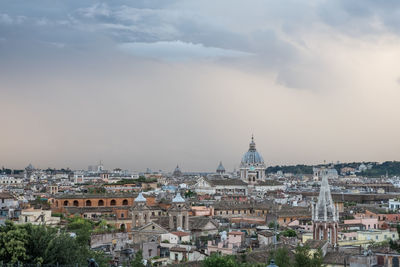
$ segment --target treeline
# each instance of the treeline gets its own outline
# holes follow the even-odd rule
[[[400,162],[398,161],[387,161],[380,164],[374,164],[372,168],[362,172],[361,175],[368,177],[379,177],[388,175],[389,177],[396,176],[400,176]]]
[[[353,168],[357,170],[361,164],[365,164],[366,166],[370,165],[373,167],[358,174],[362,176],[371,177],[379,177],[388,175],[389,177],[394,176],[400,176],[400,161],[387,161],[382,163],[372,162],[360,162],[344,163],[334,164],[333,167],[337,170],[340,175],[341,168],[348,167]],[[329,166],[329,164],[323,165],[302,165],[272,166],[267,168],[266,173],[276,173],[277,171],[281,171],[284,173],[292,173],[296,175],[301,174],[313,174],[313,167]]]
[[[315,166],[309,165],[297,165],[279,166],[280,165],[276,166],[268,167],[266,171],[268,173],[275,173],[279,171],[281,171],[284,173],[303,174],[312,174],[313,172],[313,167]]]
[[[48,168],[43,171],[47,174],[53,175],[61,173],[65,173],[69,174],[73,172],[73,171],[68,168],[66,169],[62,168],[60,169],[56,169]],[[0,173],[6,174],[8,175],[15,174],[15,175],[23,173],[26,170],[22,169],[12,169],[3,167],[0,169]]]
[[[11,169],[2,167],[2,169],[0,169],[0,173],[9,175],[14,174],[20,174],[24,172],[24,170]]]
[[[98,262],[100,266],[108,266],[108,260],[102,252],[91,251],[89,245],[91,232],[94,227],[94,223],[81,219],[74,219],[69,222],[68,231],[41,225],[24,224],[20,225],[15,224],[10,221],[6,221],[5,224],[0,226],[0,261],[4,264],[10,263],[27,264],[31,264],[78,265],[76,264],[87,266],[87,258],[93,258]],[[75,233],[75,236],[70,235],[70,231]]]
[[[205,259],[202,264],[203,267],[263,267],[267,265],[274,259],[275,264],[280,267],[323,267],[323,259],[322,252],[323,251],[319,250],[313,254],[308,246],[299,246],[295,249],[294,253],[289,251],[287,248],[279,248],[269,253],[267,262],[250,263],[249,260],[250,255],[246,254],[238,255],[228,255],[224,256],[217,254],[213,254]]]

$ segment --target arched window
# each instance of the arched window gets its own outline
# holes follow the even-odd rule
[[[86,202],[86,206],[92,206],[91,200],[87,200]]]
[[[173,216],[173,229],[177,229],[177,217],[175,216]]]
[[[120,227],[120,228],[121,231],[125,231],[126,229],[126,228],[125,224],[121,224]]]
[[[76,200],[73,201],[73,206],[79,207],[77,206],[79,206],[79,202]]]
[[[114,199],[113,198],[110,202],[111,207],[112,206],[115,206],[116,204],[116,200]]]
[[[65,200],[64,202],[64,206],[68,206],[69,205],[68,200]]]
[[[122,205],[126,206],[127,204],[128,206],[128,200],[126,199],[124,199],[122,203]]]
[[[103,200],[99,200],[98,202],[98,206],[104,206],[104,201]]]

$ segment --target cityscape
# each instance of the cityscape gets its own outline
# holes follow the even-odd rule
[[[74,238],[88,245],[91,252],[86,253],[101,258],[103,264],[130,265],[135,266],[135,259],[139,258],[143,265],[158,266],[184,264],[216,264],[216,257],[234,257],[245,264],[263,264],[274,258],[277,264],[297,264],[299,255],[307,255],[311,264],[327,266],[396,266],[398,256],[397,245],[400,214],[400,175],[387,175],[400,167],[400,162],[388,162],[386,174],[379,177],[368,177],[368,173],[380,167],[380,163],[359,163],[337,164],[323,164],[312,167],[310,174],[304,165],[302,173],[294,173],[283,171],[290,166],[268,168],[252,136],[249,142],[248,150],[243,152],[238,170],[226,170],[222,162],[216,163],[214,172],[204,173],[186,172],[178,165],[170,171],[153,171],[149,169],[139,172],[117,168],[109,169],[101,161],[96,165],[91,165],[85,170],[55,169],[37,169],[31,163],[23,170],[3,169],[0,177],[1,193],[1,224],[7,228],[30,224],[34,226],[50,227],[69,234],[66,238]],[[11,250],[1,254],[10,260],[25,261],[24,255]],[[53,257],[63,264],[71,264],[71,259]],[[2,239],[3,246],[11,246],[9,239]],[[13,238],[20,239],[20,235],[15,234]],[[302,170],[299,166],[291,166],[295,169]]]
[[[400,23],[400,1],[294,0],[217,0],[132,0],[98,1],[5,0],[0,2],[0,267],[143,267],[158,266],[215,267],[400,267]]]

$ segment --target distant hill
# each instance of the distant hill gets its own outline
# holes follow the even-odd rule
[[[382,163],[372,162],[358,162],[346,163],[334,164],[334,168],[340,173],[340,170],[345,167],[348,167],[356,169],[362,164],[368,165],[372,165],[372,168],[359,173],[357,174],[361,176],[372,177],[377,177],[386,176],[386,173],[389,177],[396,176],[400,176],[400,161],[387,161]],[[328,166],[321,164],[319,165],[298,165],[276,166],[272,166],[267,168],[266,173],[276,173],[277,171],[281,171],[285,173],[302,174],[313,174],[313,167],[317,167]]]

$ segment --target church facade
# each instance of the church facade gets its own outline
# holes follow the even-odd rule
[[[240,165],[240,179],[245,182],[249,184],[256,184],[264,181],[266,177],[265,171],[266,169],[266,165],[262,157],[256,149],[256,145],[254,141],[254,137],[252,135],[251,141],[249,145],[249,149],[242,158]]]

